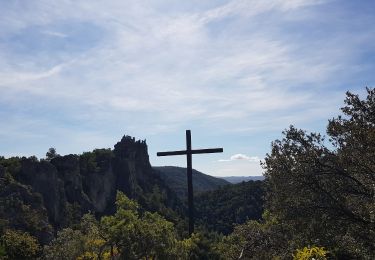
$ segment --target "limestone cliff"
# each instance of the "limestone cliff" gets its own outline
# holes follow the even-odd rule
[[[82,214],[91,211],[98,216],[114,212],[116,191],[120,190],[132,198],[137,199],[142,206],[149,210],[156,211],[164,211],[168,208],[178,209],[181,205],[177,197],[154,172],[150,164],[146,141],[140,141],[125,135],[115,146],[114,150],[108,149],[98,149],[78,155],[58,156],[49,161],[45,160],[38,160],[34,157],[26,158],[15,157],[7,159],[0,157],[0,189],[0,220],[7,225],[15,226],[13,217],[24,214],[19,210],[10,209],[11,205],[6,203],[7,197],[12,196],[23,203],[25,207],[39,211],[39,216],[44,216],[46,225],[50,224],[56,229],[72,224]],[[29,230],[24,224],[23,229]]]

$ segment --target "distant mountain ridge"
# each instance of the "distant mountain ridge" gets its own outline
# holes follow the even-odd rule
[[[245,181],[243,182],[251,181],[255,181],[259,180],[262,181],[264,180],[264,176],[228,176],[224,177],[216,177],[227,181],[230,183],[234,184],[239,183]]]
[[[158,166],[153,168],[156,174],[160,176],[160,177],[168,187],[178,195],[180,199],[185,199],[187,195],[187,185],[186,168],[181,167],[169,166]],[[203,173],[193,169],[193,185],[194,193],[199,193],[207,191],[211,191],[217,189],[222,186],[230,185],[231,183],[223,179],[207,175]]]

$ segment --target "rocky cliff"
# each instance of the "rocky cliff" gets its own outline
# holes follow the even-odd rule
[[[117,190],[123,192],[130,197],[138,200],[140,204],[148,210],[168,212],[168,208],[180,209],[181,205],[177,197],[154,172],[149,162],[146,142],[138,140],[125,135],[112,149],[98,149],[78,155],[58,156],[50,160],[38,160],[34,157],[26,158],[13,157],[8,159],[0,158],[0,228],[8,226],[26,230],[37,236],[42,241],[48,240],[52,231],[72,224],[82,214],[91,211],[98,216],[114,212],[115,207],[114,203]],[[33,218],[39,219],[38,226],[40,230],[30,231],[28,227]],[[29,210],[30,216],[23,219],[16,219],[20,216],[26,216],[21,211]]]

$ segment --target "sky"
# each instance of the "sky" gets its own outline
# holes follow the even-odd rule
[[[223,147],[222,154],[193,155],[193,168],[214,176],[240,176],[261,175],[263,171],[259,163],[271,149],[271,141],[282,138],[282,131],[292,125],[305,130],[324,133],[328,120],[338,115],[347,91],[363,95],[366,86],[375,87],[375,1],[295,0],[172,1],[68,0],[53,1],[45,0],[0,0],[0,156],[35,156],[43,159],[49,147],[55,147],[59,154],[80,153],[98,148],[112,148],[125,134],[147,141],[151,165],[186,166],[185,156],[157,157],[155,152],[185,149],[185,129],[192,130],[192,145],[194,149]]]

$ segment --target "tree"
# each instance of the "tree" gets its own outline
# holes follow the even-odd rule
[[[327,251],[322,247],[305,247],[302,249],[297,249],[296,252],[297,253],[293,256],[293,260],[313,260],[311,259],[318,260],[326,260],[327,258]]]
[[[290,242],[291,248],[302,248],[307,245],[325,246],[339,257],[359,258],[369,258],[374,257],[375,247],[375,187],[375,89],[367,89],[367,96],[365,100],[361,100],[359,96],[348,92],[345,102],[346,106],[341,109],[344,115],[330,120],[327,129],[329,140],[333,149],[328,148],[324,137],[317,133],[307,133],[292,126],[284,132],[284,139],[273,141],[271,153],[267,155],[264,166],[267,188],[267,208],[289,227],[292,235]]]
[[[44,246],[44,259],[84,259],[109,259],[109,249],[104,246],[106,242],[101,236],[99,229],[99,223],[92,214],[86,214],[82,217],[77,229],[67,228],[60,231],[50,245]]]
[[[101,222],[102,233],[109,246],[117,248],[121,256],[127,259],[153,259],[156,257],[163,259],[169,259],[177,243],[175,231],[172,223],[167,221],[157,213],[146,212],[140,215],[138,203],[127,198],[124,194],[119,192],[116,199],[117,211],[113,216],[102,217]]]
[[[78,230],[74,230],[70,228],[66,228],[58,232],[57,236],[51,243],[51,244],[44,247],[44,259],[54,259],[58,260],[71,259],[75,259],[79,256],[84,253],[85,249],[84,247],[85,243],[85,238],[82,233]]]
[[[36,238],[30,235],[29,233],[15,230],[7,229],[1,238],[0,253],[0,257],[2,253],[2,255],[8,257],[4,259],[36,259],[40,251],[40,247],[38,243]]]
[[[188,259],[190,252],[196,249],[198,240],[194,237],[182,241],[177,239],[176,232],[172,223],[166,220],[158,214],[141,210],[137,202],[131,200],[122,193],[118,192],[116,201],[117,211],[113,216],[103,216],[98,222],[92,214],[84,214],[77,229],[68,228],[64,229],[58,233],[57,238],[53,240],[51,244],[44,247],[44,259],[134,259]]]
[[[46,154],[46,160],[49,161],[61,155],[59,155],[59,153],[58,155],[55,148],[51,147]]]
[[[224,238],[217,246],[221,256],[225,259],[283,259],[287,259],[290,254],[288,248],[288,233],[284,226],[279,221],[276,217],[271,215],[269,211],[265,211],[263,215],[263,220],[261,221],[250,220],[244,224],[236,226],[234,232]]]

